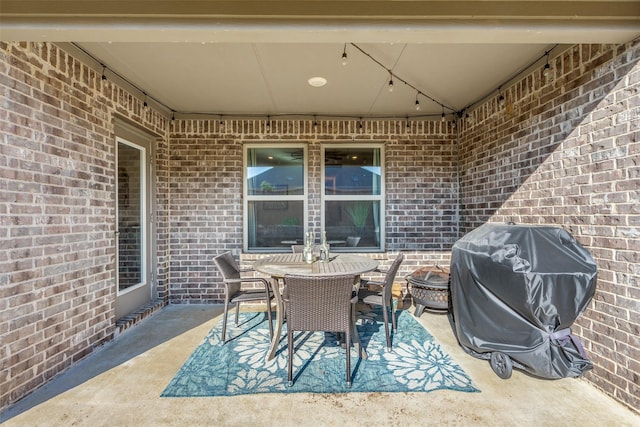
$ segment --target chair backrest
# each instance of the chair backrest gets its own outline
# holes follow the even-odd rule
[[[287,290],[287,325],[291,330],[304,331],[322,331],[345,332],[349,329],[352,292],[356,277],[352,275],[328,276],[305,276],[285,275],[284,280]]]
[[[305,245],[291,245],[292,253],[303,253],[303,248],[304,250]],[[319,245],[314,244],[313,247],[314,253],[317,252],[319,252]]]
[[[384,300],[388,305],[391,301],[393,284],[399,268],[404,259],[404,255],[401,251],[395,259],[391,265],[385,276],[383,283],[383,287],[382,294]]]
[[[221,273],[225,282],[229,288],[229,295],[235,292],[241,287],[239,282],[228,283],[229,279],[240,279],[240,271],[239,267],[237,263],[233,257],[231,252],[229,251],[214,257],[214,261]]]

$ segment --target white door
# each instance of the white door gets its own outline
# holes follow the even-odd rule
[[[153,284],[152,264],[153,254],[151,239],[153,231],[153,215],[151,199],[151,141],[142,137],[131,130],[116,126],[116,149],[117,159],[116,218],[117,292],[115,308],[115,316],[117,320],[145,305],[154,299],[155,288]]]

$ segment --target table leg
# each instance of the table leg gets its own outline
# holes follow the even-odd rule
[[[275,299],[276,303],[276,326],[271,342],[269,350],[267,354],[266,360],[269,361],[273,359],[277,350],[280,339],[285,314],[284,310],[284,306],[281,293],[280,294],[279,282],[277,278],[271,278],[270,282]]]

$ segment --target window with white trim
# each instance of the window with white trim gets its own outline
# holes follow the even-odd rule
[[[244,148],[244,251],[277,251],[290,250],[291,245],[303,243],[305,226],[307,222],[307,187],[306,178],[307,150],[305,144],[278,144],[274,145],[256,144],[246,144]]]
[[[326,144],[322,149],[322,177],[324,184],[322,188],[322,211],[324,228],[333,251],[341,251],[384,250],[384,232],[385,228],[384,207],[385,192],[384,185],[384,148],[382,144],[334,145]]]

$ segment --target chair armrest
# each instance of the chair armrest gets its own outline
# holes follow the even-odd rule
[[[246,278],[228,279],[222,280],[226,283],[246,283],[257,282],[261,282],[268,286],[269,283],[268,283],[267,279],[258,277],[252,277],[250,278]]]

